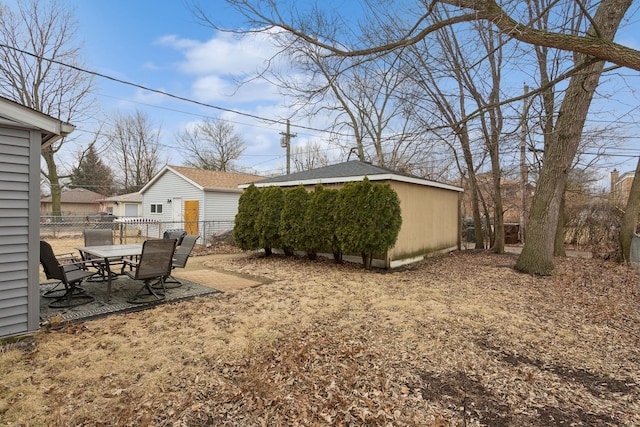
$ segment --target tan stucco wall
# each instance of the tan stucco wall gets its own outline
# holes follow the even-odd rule
[[[100,205],[98,203],[92,204],[82,203],[84,204],[66,203],[61,203],[61,212],[62,216],[77,216],[81,217],[86,215],[99,213],[100,209]],[[42,216],[51,215],[52,211],[52,204],[49,202],[40,202],[40,215]]]
[[[408,259],[450,248],[457,247],[459,239],[459,192],[455,191],[394,181],[391,186],[399,196],[401,203],[402,224],[396,245],[388,252],[388,261],[392,262],[400,259]]]

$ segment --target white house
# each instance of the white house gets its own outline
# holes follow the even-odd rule
[[[183,229],[189,234],[199,234],[203,239],[198,243],[205,243],[212,234],[233,229],[235,216],[238,209],[238,202],[243,190],[237,187],[242,184],[254,182],[264,178],[256,175],[206,170],[167,165],[140,190],[142,197],[142,217],[153,220],[159,224],[149,227],[149,237],[161,237],[166,229]]]
[[[142,195],[138,192],[131,193],[108,197],[100,200],[100,212],[106,214],[112,215],[120,218],[125,217],[129,218],[134,217],[140,217],[142,214]]]
[[[2,237],[0,241],[0,337],[24,334],[38,330],[40,309],[39,276],[39,228],[40,206],[40,162],[41,148],[53,143],[74,130],[73,126],[7,99],[0,97],[0,233]]]

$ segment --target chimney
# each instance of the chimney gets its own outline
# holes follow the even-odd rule
[[[617,197],[616,195],[617,191],[616,185],[619,178],[619,172],[614,168],[615,169],[611,172],[610,183],[610,198],[612,202],[616,203],[617,201]]]

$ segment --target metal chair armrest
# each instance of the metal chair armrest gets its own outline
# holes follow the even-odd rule
[[[124,265],[125,266],[129,266],[133,268],[137,266],[138,264],[137,258],[135,261],[133,258],[124,258],[123,257],[122,262]]]
[[[91,264],[91,261],[85,260],[80,260],[82,261],[78,261],[72,262],[59,264],[59,267],[63,269],[65,271],[71,271],[81,269],[87,270],[87,264]],[[72,269],[70,267],[77,267]]]

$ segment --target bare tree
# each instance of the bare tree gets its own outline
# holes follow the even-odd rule
[[[80,44],[75,40],[76,24],[70,12],[58,1],[25,0],[17,2],[15,11],[5,4],[0,5],[0,91],[2,95],[33,109],[64,121],[76,124],[91,114],[92,102],[88,95],[92,86],[92,79],[88,75],[58,63],[80,66]],[[61,179],[66,178],[61,173],[56,155],[69,138],[68,137],[42,149],[44,164],[42,173],[48,182],[51,191],[53,215],[60,216]]]
[[[409,92],[404,86],[412,83],[407,72],[402,69],[407,67],[400,56],[390,56],[364,61],[327,56],[327,52],[305,41],[298,41],[281,34],[275,34],[273,39],[280,47],[297,74],[307,78],[291,78],[290,69],[284,75],[273,69],[272,74],[289,99],[296,113],[311,117],[322,115],[328,116],[335,140],[347,153],[353,148],[361,161],[371,161],[381,166],[406,169],[411,167],[421,152],[419,133],[415,131],[416,124],[413,113],[413,107],[402,95]]]
[[[460,172],[467,182],[471,194],[470,198],[475,231],[475,248],[484,248],[484,229],[499,253],[504,251],[504,242],[500,185],[500,167],[497,141],[501,131],[501,121],[494,118],[501,116],[500,109],[494,99],[499,91],[499,77],[496,64],[498,50],[491,47],[491,32],[483,36],[486,29],[479,26],[476,32],[483,43],[468,42],[463,47],[453,29],[445,28],[435,34],[435,43],[429,46],[425,40],[408,48],[414,62],[411,77],[417,82],[420,92],[411,96],[415,101],[424,100],[419,116],[423,123],[424,133],[433,132],[441,135],[442,142],[450,147],[456,159],[460,150],[464,166],[460,165]],[[486,153],[490,155],[493,173],[498,178],[490,180],[498,188],[489,194],[498,194],[497,198],[492,196],[495,228],[491,225],[487,207],[475,173],[483,166]],[[467,98],[475,101],[473,112],[492,102],[495,107],[474,117],[469,116]],[[482,207],[486,224],[482,223]],[[477,60],[478,56],[489,60]],[[437,56],[428,52],[439,52]],[[482,63],[490,65],[481,68]],[[429,114],[436,110],[439,114]],[[473,68],[470,63],[477,64]],[[494,236],[492,229],[497,231]],[[457,145],[450,142],[457,141]]]
[[[295,172],[305,171],[329,165],[329,158],[325,150],[316,142],[307,142],[304,144],[295,146],[291,157],[292,157]]]
[[[495,0],[435,0],[423,3],[424,10],[411,11],[411,16],[415,17],[413,25],[407,25],[404,33],[399,37],[384,44],[372,45],[354,37],[355,44],[345,43],[343,39],[327,28],[331,29],[330,23],[335,23],[338,18],[325,16],[316,8],[312,8],[307,16],[292,8],[288,17],[273,1],[237,0],[225,0],[245,16],[252,28],[270,29],[277,27],[294,35],[299,38],[341,57],[359,57],[371,55],[380,55],[410,46],[442,28],[480,20],[493,23],[505,35],[531,45],[544,46],[577,53],[625,67],[640,71],[640,51],[614,42],[601,31],[603,27],[599,25],[599,30],[577,34],[564,31],[562,24],[553,29],[540,30],[530,25],[530,21],[520,22],[519,9],[510,7],[510,2],[499,2]],[[632,2],[631,0],[611,0],[606,2],[600,2],[578,5],[585,13],[596,8],[611,12],[615,15],[625,14]],[[201,20],[217,28],[224,30],[211,19],[203,8],[197,6],[195,11]],[[432,20],[433,10],[438,9],[453,11],[445,20]],[[386,7],[386,2],[366,2],[373,16],[379,12],[376,7]],[[588,22],[595,22],[591,16]],[[617,26],[608,29],[617,30]]]
[[[184,129],[177,137],[182,146],[181,150],[185,157],[185,164],[192,167],[210,170],[227,171],[234,169],[234,161],[239,159],[245,150],[244,141],[235,131],[233,124],[223,121],[207,119],[191,128]]]
[[[298,38],[343,58],[383,55],[401,50],[420,41],[441,28],[480,20],[489,22],[505,35],[529,44],[555,48],[575,53],[575,67],[560,109],[549,150],[545,150],[542,170],[530,211],[527,241],[515,267],[522,271],[539,274],[549,274],[553,269],[553,252],[559,212],[568,172],[577,149],[588,111],[606,61],[640,71],[640,52],[613,42],[613,38],[632,1],[628,0],[605,0],[592,4],[578,4],[586,18],[577,33],[573,24],[566,27],[559,20],[552,29],[541,30],[529,24],[531,21],[520,22],[522,8],[511,8],[507,2],[503,6],[494,0],[436,0],[425,4],[423,12],[413,14],[416,18],[414,23],[405,26],[406,30],[398,37],[385,43],[374,45],[359,40],[351,46],[331,33],[322,32],[328,21],[314,9],[312,18],[301,13],[291,13],[287,18],[274,2],[261,2],[246,0],[226,0],[247,16],[254,28],[281,28]],[[433,18],[436,8],[451,11],[444,19]],[[374,10],[377,3],[367,3]],[[203,20],[207,16],[200,10]]]
[[[138,111],[132,116],[117,114],[112,118],[113,125],[105,133],[113,158],[118,166],[116,176],[124,193],[135,192],[151,180],[161,167],[160,150],[160,128],[155,128],[146,114]]]
[[[541,274],[550,274],[554,267],[553,260],[554,249],[556,245],[556,233],[563,205],[563,197],[569,171],[577,151],[590,106],[605,64],[602,60],[597,61],[581,53],[575,53],[576,68],[581,70],[571,78],[559,111],[553,134],[547,139],[540,176],[530,210],[528,228],[528,239],[515,267],[521,271]],[[614,0],[604,0],[600,4],[594,16],[589,18],[590,25],[586,33],[596,38],[612,41],[623,17],[631,2],[622,2]]]

